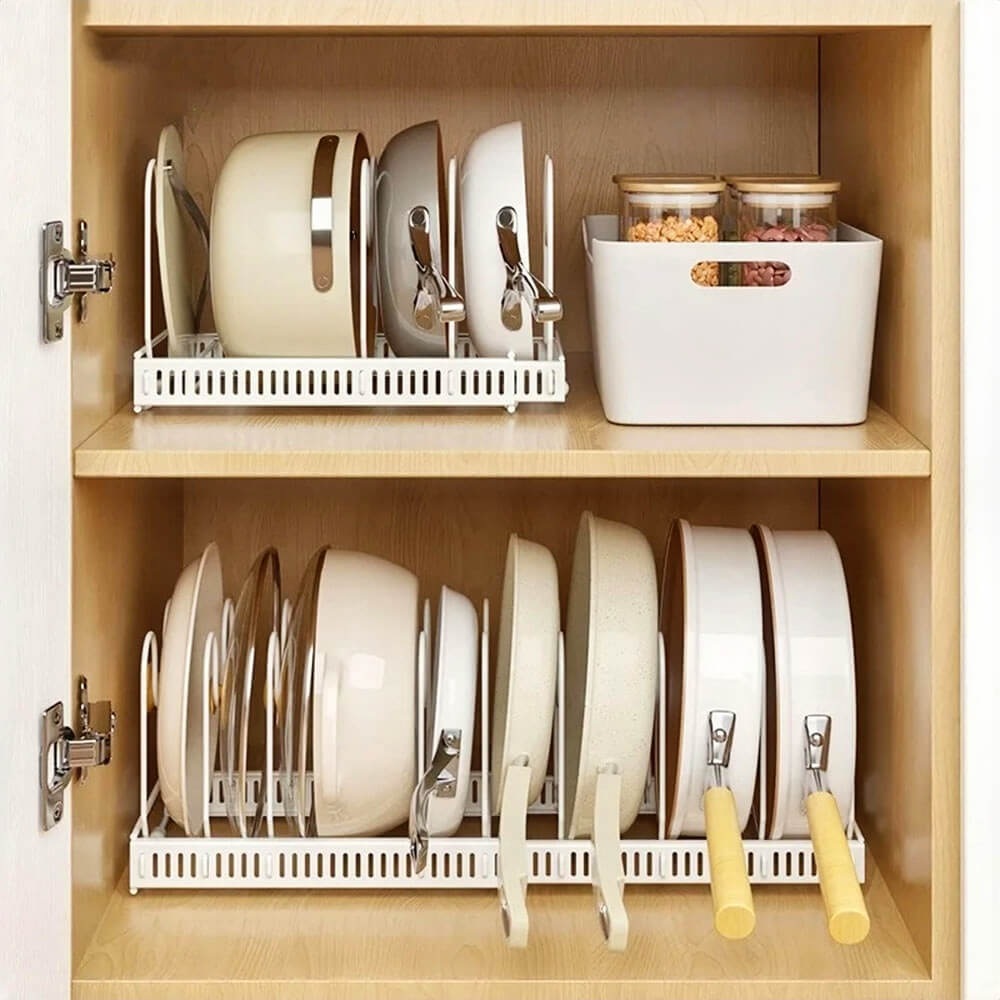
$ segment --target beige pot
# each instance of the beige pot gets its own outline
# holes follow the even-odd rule
[[[212,297],[216,326],[227,356],[355,356],[360,354],[360,257],[361,165],[369,151],[363,134],[353,131],[336,132],[290,132],[255,135],[245,138],[230,152],[217,181],[212,207],[210,260]],[[369,314],[369,337],[374,332],[374,313]]]

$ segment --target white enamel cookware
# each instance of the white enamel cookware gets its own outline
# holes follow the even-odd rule
[[[566,628],[566,801],[570,810],[569,837],[593,837],[595,854],[592,872],[602,925],[609,948],[622,951],[627,943],[628,921],[622,898],[624,880],[619,835],[630,827],[638,815],[647,782],[656,702],[658,663],[658,608],[657,579],[653,553],[644,535],[632,527],[599,518],[586,511],[581,518],[574,553]]]
[[[157,248],[169,356],[184,356],[189,353],[186,342],[196,333],[207,293],[208,262],[207,255],[209,229],[201,209],[187,190],[181,135],[175,126],[167,125],[161,131],[158,143],[155,170],[154,206]],[[205,247],[204,277],[197,296],[192,291],[190,264],[187,251],[185,214],[196,228]]]
[[[413,572],[371,554],[330,549],[326,550],[318,591],[315,658],[312,689],[315,828],[320,836],[377,835],[407,822],[411,795],[417,779],[416,742],[416,670],[418,627],[418,581]]]
[[[227,157],[215,187],[211,219],[211,288],[216,325],[226,353],[232,356],[355,356],[361,354],[360,288],[361,239],[362,161],[369,156],[364,135],[355,131],[291,132],[252,135],[240,141]],[[366,326],[370,337],[375,328],[373,312]]]
[[[157,692],[157,756],[160,791],[167,813],[190,836],[199,836],[206,821],[203,790],[208,776],[204,767],[204,698],[205,670],[212,670],[212,658],[218,668],[223,609],[223,588],[221,564],[217,546],[212,542],[201,555],[184,569],[176,583],[165,620]],[[209,769],[214,761],[218,725],[215,716],[209,720]],[[206,656],[207,639],[214,634],[214,639]]]
[[[492,811],[500,816],[500,899],[506,939],[513,948],[526,946],[529,926],[525,900],[528,866],[526,839],[527,806],[539,797],[545,781],[553,727],[559,651],[560,610],[557,567],[551,552],[543,545],[511,535],[508,544],[503,585],[498,643],[492,730],[491,770]]]
[[[447,237],[448,219],[441,134],[438,122],[430,121],[409,127],[391,138],[378,161],[375,189],[381,320],[389,343],[396,356],[445,355],[447,351],[446,323],[465,319],[464,302],[446,278],[449,266]]]
[[[766,587],[766,632],[768,663],[768,759],[771,763],[768,837],[812,837],[831,936],[840,943],[855,943],[867,936],[870,922],[844,832],[853,816],[856,739],[855,665],[849,600],[843,568],[835,540],[825,531],[774,531],[758,525],[755,531]]]
[[[672,839],[684,836],[707,836],[716,928],[724,937],[741,938],[752,932],[755,919],[741,836],[750,816],[758,770],[764,676],[763,628],[758,563],[752,536],[745,529],[693,526],[679,519],[672,526],[666,551],[661,602],[661,627],[667,641],[667,782],[672,794],[666,835]]]
[[[428,854],[428,838],[454,835],[462,821],[469,792],[474,736],[480,637],[477,613],[472,602],[461,594],[443,585],[439,598],[428,729],[429,761],[420,763],[425,770],[411,798],[410,817],[411,852],[418,871],[424,870]]]
[[[554,322],[562,317],[562,306],[551,290],[530,272],[527,204],[522,123],[516,121],[499,125],[479,135],[469,147],[461,167],[462,235],[467,324],[474,347],[480,356],[533,358],[533,321]]]

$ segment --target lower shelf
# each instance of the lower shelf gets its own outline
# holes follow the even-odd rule
[[[931,1000],[933,985],[878,869],[869,856],[865,894],[872,921],[871,934],[863,944],[844,948],[829,940],[820,893],[816,886],[769,886],[756,889],[757,929],[745,942],[725,941],[713,931],[710,893],[705,886],[628,886],[631,941],[623,956],[607,951],[595,916],[589,888],[532,886],[528,897],[532,920],[531,945],[523,953],[506,948],[500,933],[494,892],[410,891],[263,892],[147,891],[131,897],[126,876],[120,883],[76,971],[73,1000],[271,1000],[526,1000],[745,1000]],[[821,994],[803,991],[808,984],[821,985]]]

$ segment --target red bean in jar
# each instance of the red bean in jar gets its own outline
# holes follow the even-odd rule
[[[800,180],[746,182],[740,185],[740,238],[746,242],[787,243],[814,243],[835,241],[837,237],[837,195],[841,182],[824,179]],[[766,286],[781,286],[788,282],[791,274],[787,264],[779,260],[744,261],[739,281],[743,285]]]

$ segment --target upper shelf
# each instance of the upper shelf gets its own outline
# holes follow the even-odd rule
[[[459,477],[922,477],[930,475],[930,451],[884,411],[873,405],[865,424],[845,427],[625,427],[606,422],[590,370],[589,354],[568,355],[569,401],[564,405],[524,405],[512,416],[501,410],[365,410],[345,411],[161,410],[134,415],[130,406],[120,411],[75,451],[75,472],[78,477]]]
[[[259,0],[253,3],[235,0],[87,0],[80,3],[84,25],[98,31],[122,33],[244,31],[292,32],[313,31],[360,32],[532,32],[644,30],[706,33],[734,28],[813,31],[854,26],[929,25],[951,5],[940,0],[842,0],[834,5],[827,0],[639,0],[587,0],[481,0],[463,4],[448,0]]]

